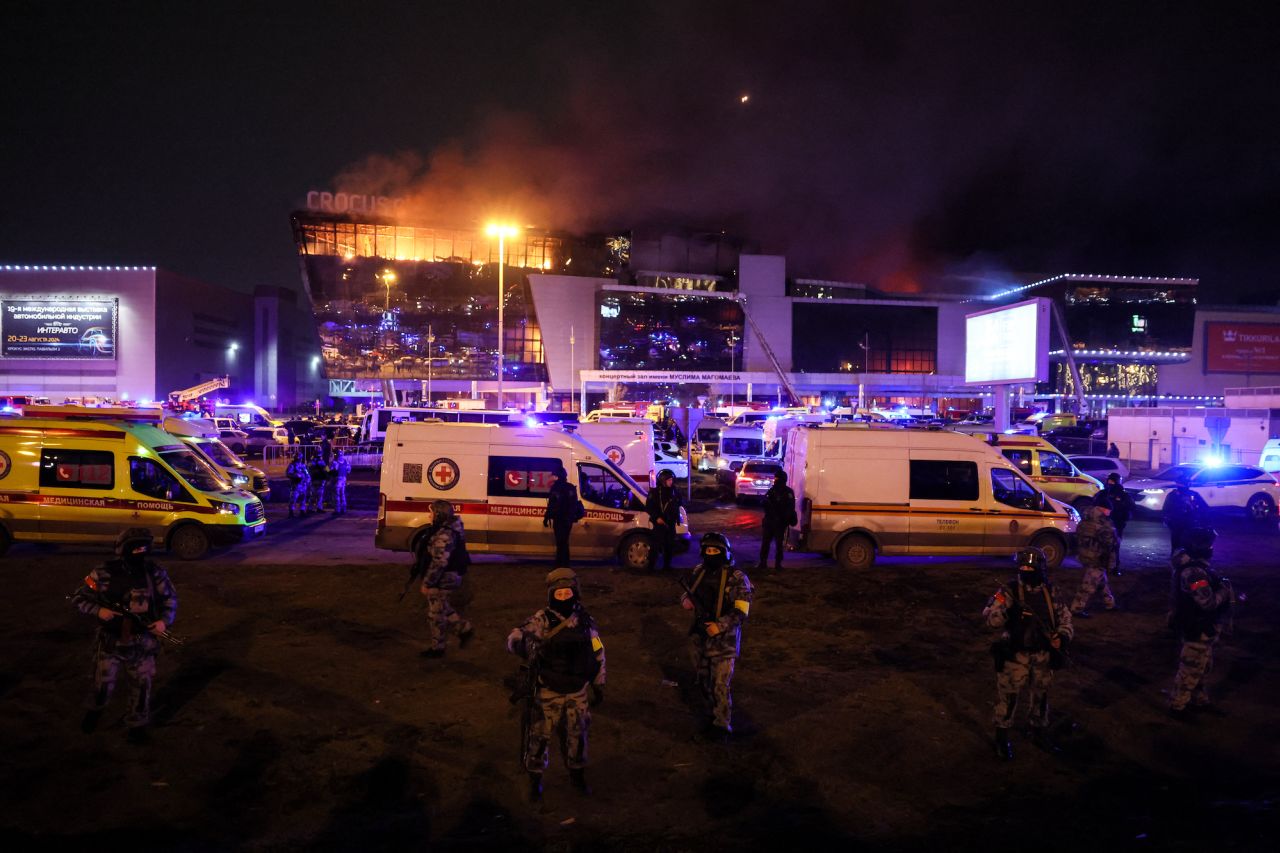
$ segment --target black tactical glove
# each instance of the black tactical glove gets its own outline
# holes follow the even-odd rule
[[[603,703],[605,698],[603,687],[601,685],[593,684],[590,687],[589,707],[595,707]]]
[[[552,526],[551,525],[551,520],[548,518],[544,517],[543,522],[543,524],[544,528]]]

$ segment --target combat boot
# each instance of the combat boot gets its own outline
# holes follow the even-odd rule
[[[1013,748],[1011,743],[1009,729],[1005,728],[997,728],[995,735],[995,744],[997,757],[1006,761],[1014,759]]]
[[[528,771],[529,786],[529,796],[531,801],[536,803],[541,802],[543,794],[543,784],[542,786],[543,774],[540,772]]]
[[[591,789],[586,780],[584,768],[569,769],[571,784],[584,795],[590,795]]]

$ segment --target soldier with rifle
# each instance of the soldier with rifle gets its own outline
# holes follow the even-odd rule
[[[709,735],[721,740],[732,732],[732,705],[731,684],[741,647],[742,629],[748,617],[754,590],[746,574],[735,566],[727,538],[721,533],[707,533],[700,540],[700,562],[687,581],[680,581],[683,592],[681,603],[684,609],[693,611],[694,617],[690,630],[695,678],[707,704],[712,710],[712,721],[706,730]]]
[[[132,684],[125,719],[131,743],[146,742],[146,727],[150,721],[151,688],[161,639],[180,644],[168,631],[176,617],[178,602],[177,594],[165,570],[149,558],[154,538],[146,528],[129,528],[122,532],[116,542],[116,557],[93,569],[72,597],[73,604],[83,614],[96,618],[98,626],[95,648],[94,682],[81,727],[86,734],[94,731],[113,693],[122,668]]]
[[[1193,528],[1183,537],[1185,547],[1173,554],[1170,610],[1167,621],[1180,642],[1179,663],[1170,697],[1170,713],[1176,719],[1185,719],[1191,710],[1212,710],[1212,705],[1205,684],[1206,677],[1212,667],[1214,649],[1219,637],[1231,633],[1235,595],[1231,582],[1210,567],[1217,532],[1207,528]]]
[[[471,560],[466,549],[464,523],[455,515],[452,503],[446,500],[436,500],[431,504],[433,523],[426,534],[419,537],[416,562],[416,575],[422,576],[421,593],[426,597],[431,646],[422,652],[423,657],[438,658],[445,654],[447,637],[450,630],[457,633],[460,647],[465,647],[473,635],[472,624],[455,609],[452,598],[454,592],[460,588]]]
[[[1030,706],[1029,721],[1036,746],[1052,754],[1059,751],[1049,735],[1049,694],[1054,671],[1068,665],[1066,648],[1073,636],[1071,610],[1057,601],[1046,576],[1047,560],[1040,548],[1023,548],[1014,556],[1018,574],[1009,585],[1000,588],[988,601],[982,615],[988,626],[1003,631],[1002,637],[991,648],[995,666],[997,694],[994,713],[996,755],[1006,761],[1014,757],[1009,732],[1012,725],[1020,694],[1025,690],[1029,691]]]
[[[592,707],[603,702],[606,670],[604,647],[593,619],[581,602],[577,575],[569,568],[559,568],[547,575],[547,605],[508,634],[507,650],[522,657],[525,662],[513,701],[522,701],[521,759],[529,780],[531,800],[541,800],[543,775],[549,763],[549,744],[554,734],[563,726],[561,741],[572,785],[582,793],[591,793],[584,773],[588,758],[588,737]]]

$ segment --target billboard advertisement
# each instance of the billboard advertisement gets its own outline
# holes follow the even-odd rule
[[[1280,373],[1280,323],[1221,322],[1211,321],[1205,323],[1204,338],[1205,372],[1234,373]]]
[[[118,302],[116,298],[92,300],[26,297],[0,299],[0,357],[15,358],[113,360],[116,356]]]
[[[965,379],[966,384],[1023,383],[1046,381],[1048,377],[1049,322],[1051,306],[1048,298],[1039,298],[966,316]]]

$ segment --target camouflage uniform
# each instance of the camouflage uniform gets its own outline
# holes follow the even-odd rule
[[[310,481],[310,476],[306,466],[299,455],[294,457],[287,468],[287,476],[290,482],[289,503],[289,513],[292,518],[296,509],[300,513],[307,512],[307,498]]]
[[[100,712],[109,702],[122,668],[130,680],[130,692],[125,724],[132,729],[146,726],[150,719],[150,697],[160,640],[128,618],[118,616],[99,625],[95,647],[94,687],[85,705],[92,712]],[[120,559],[114,559],[91,571],[72,598],[73,604],[83,614],[96,617],[101,604],[91,599],[98,597],[120,610],[138,614],[147,625],[159,620],[169,627],[176,618],[178,598],[166,571],[149,559],[132,568]]]
[[[347,480],[351,470],[351,463],[340,450],[335,456],[329,470],[330,481],[332,489],[332,502],[335,513],[345,513],[347,508]]]
[[[319,512],[322,508],[326,482],[329,472],[328,465],[321,459],[317,457],[309,466],[310,481],[307,495],[307,504],[310,511]]]
[[[1118,544],[1116,530],[1105,510],[1095,505],[1086,510],[1085,518],[1077,527],[1078,557],[1084,571],[1080,587],[1070,607],[1073,614],[1080,614],[1085,610],[1092,595],[1101,587],[1106,610],[1115,610],[1116,602],[1109,585],[1108,571],[1115,567]]]
[[[1042,729],[1049,724],[1049,691],[1053,682],[1054,656],[1050,640],[1055,634],[1065,642],[1073,637],[1071,611],[1055,601],[1051,585],[1046,582],[1037,587],[1030,587],[1016,577],[1009,585],[1001,588],[989,599],[982,613],[987,625],[1004,631],[997,664],[996,681],[997,696],[992,721],[998,730],[1011,728],[1021,692],[1028,689],[1030,702],[1029,723],[1033,728]]]
[[[463,640],[472,632],[471,623],[455,610],[450,598],[452,592],[460,588],[466,568],[462,561],[467,560],[463,522],[451,513],[448,519],[434,527],[424,547],[420,552],[419,559],[430,561],[422,575],[421,593],[426,597],[430,636],[430,650],[440,654],[445,650],[448,633],[451,629]]]
[[[1174,559],[1180,565],[1173,573],[1170,622],[1181,642],[1179,664],[1170,698],[1170,709],[1178,713],[1190,706],[1208,706],[1210,701],[1204,682],[1212,668],[1214,648],[1224,621],[1228,618],[1234,596],[1230,581],[1217,575],[1205,561],[1193,558],[1180,551]]]
[[[701,563],[694,569],[687,586],[700,603],[702,613],[720,628],[716,635],[707,635],[702,619],[695,610],[694,621],[690,629],[692,644],[691,654],[697,683],[706,701],[712,709],[714,726],[726,732],[732,732],[732,704],[731,683],[740,649],[742,629],[748,616],[754,590],[746,574],[727,561],[717,569]],[[690,599],[686,593],[681,601]]]
[[[539,678],[533,704],[528,738],[525,745],[524,766],[529,773],[542,774],[549,764],[549,745],[564,721],[560,742],[565,766],[572,771],[585,768],[588,761],[588,738],[591,718],[588,688],[603,688],[606,676],[605,650],[594,621],[583,607],[576,602],[567,618],[549,607],[539,610],[508,635],[508,649],[522,652],[529,661],[540,657]]]

